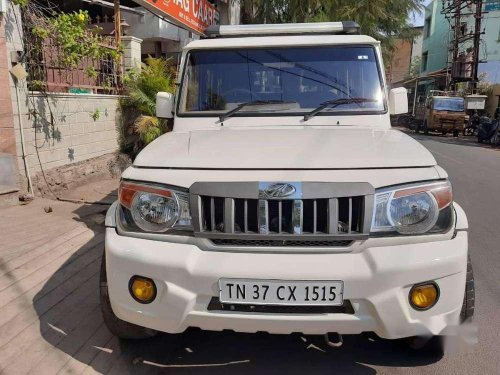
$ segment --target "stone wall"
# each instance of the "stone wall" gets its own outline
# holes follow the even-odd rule
[[[22,94],[21,116],[18,115],[17,105],[14,109],[14,124],[16,131],[16,144],[19,170],[24,171],[21,146],[20,127],[21,122],[23,127],[26,157],[31,176],[33,176],[43,168],[45,170],[115,152],[118,150],[117,111],[119,97],[106,95],[54,94],[45,95],[41,94]]]

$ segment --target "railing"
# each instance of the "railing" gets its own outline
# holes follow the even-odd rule
[[[60,63],[61,49],[52,39],[48,38],[43,41],[41,51],[35,54],[27,54],[26,62],[29,79],[28,83],[31,90],[37,91],[58,92],[86,92],[97,93],[116,94],[121,91],[121,74],[119,66],[113,57],[112,50],[116,50],[113,37],[103,39],[110,42],[105,47],[110,49],[110,54],[99,59],[86,57],[77,66],[71,67],[65,67]]]
[[[50,17],[41,10],[35,4],[28,7],[22,14],[23,22],[24,60],[28,76],[28,88],[33,91],[83,93],[120,94],[122,90],[122,76],[121,57],[114,36],[108,35],[101,29],[92,24],[92,20],[88,19],[87,29],[90,37],[98,32],[100,49],[96,56],[88,57],[82,57],[80,61],[67,63],[67,53],[62,47],[58,38],[51,26]],[[96,39],[92,37],[94,44]]]

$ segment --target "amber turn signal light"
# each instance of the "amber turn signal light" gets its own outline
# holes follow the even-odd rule
[[[145,304],[151,303],[156,297],[156,285],[152,279],[140,276],[133,276],[129,282],[129,289],[130,293],[135,300],[140,303]]]
[[[425,310],[429,309],[435,305],[439,298],[439,290],[437,285],[433,282],[427,282],[429,283],[418,284],[413,286],[410,291],[409,297],[410,303],[413,308],[417,310]]]

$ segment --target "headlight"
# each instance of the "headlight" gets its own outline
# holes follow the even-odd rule
[[[162,233],[171,229],[182,230],[192,230],[191,220],[189,206],[189,194],[179,189],[174,189],[154,184],[122,181],[120,185],[119,194],[119,201],[122,207],[120,221],[126,230]]]
[[[371,232],[397,232],[401,234],[413,234],[434,233],[443,232],[449,229],[452,222],[452,191],[450,183],[447,181],[424,184],[416,184],[387,189],[382,189],[376,192],[375,197],[375,204]]]

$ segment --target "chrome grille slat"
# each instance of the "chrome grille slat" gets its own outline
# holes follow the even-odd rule
[[[278,233],[282,233],[282,201],[279,201],[278,204]]]
[[[336,198],[331,198],[328,202],[328,233],[331,234],[337,234],[338,232],[338,222],[339,218],[338,205],[338,199]]]
[[[244,233],[248,233],[248,200],[246,199],[244,199],[244,227],[243,231]]]
[[[303,201],[301,200],[294,200],[293,203],[292,220],[292,224],[293,234],[298,235],[302,234],[303,230]]]
[[[215,231],[216,226],[215,219],[215,199],[216,198],[212,197],[210,199],[210,217],[211,231]]]
[[[234,233],[235,225],[235,206],[234,199],[230,198],[225,198],[224,203],[224,232],[227,233]]]
[[[268,205],[268,201],[266,200],[259,200],[258,205],[258,230],[260,234],[264,234],[264,235],[269,233],[269,224],[268,220],[269,218]]]
[[[314,200],[313,203],[313,233],[317,233],[317,200]]]
[[[352,199],[350,196],[349,200],[348,213],[349,211],[348,221],[347,226],[348,224],[348,229],[347,231],[349,235],[351,233],[352,223]]]

